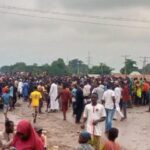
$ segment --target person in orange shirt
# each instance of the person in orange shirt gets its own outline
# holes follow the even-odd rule
[[[118,136],[119,132],[119,130],[115,128],[111,128],[108,133],[108,140],[105,144],[104,146],[104,150],[121,150],[121,149],[120,145],[116,142],[115,141]]]
[[[38,91],[36,86],[35,85],[34,90],[30,95],[30,100],[29,107],[31,105],[33,108],[33,122],[36,123],[36,119],[37,115],[40,102],[40,101],[42,98],[42,96],[40,92]]]

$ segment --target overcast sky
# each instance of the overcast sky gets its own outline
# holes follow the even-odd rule
[[[87,63],[88,53],[89,51],[91,58],[91,65],[96,65],[103,62],[112,67],[118,71],[123,65],[124,60],[123,55],[130,55],[131,58],[137,61],[140,68],[142,65],[139,56],[150,56],[150,0],[141,0],[0,0],[0,33],[1,37],[0,44],[0,66],[13,64],[17,62],[24,62],[28,64],[36,63],[40,64],[50,63],[59,57],[64,58],[65,62],[77,57]],[[17,9],[19,8],[27,8],[25,9]],[[34,18],[28,16],[36,16]],[[57,18],[55,19],[49,19],[51,18]]]

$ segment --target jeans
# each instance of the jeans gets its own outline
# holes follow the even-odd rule
[[[105,126],[105,130],[108,131],[112,128],[112,121],[114,116],[115,110],[116,109],[107,109],[106,107],[106,117]]]

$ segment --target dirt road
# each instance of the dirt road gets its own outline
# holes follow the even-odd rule
[[[117,141],[123,146],[125,150],[150,150],[150,138],[149,140],[150,134],[150,113],[146,112],[147,107],[140,107],[136,108],[130,109],[128,111],[128,119],[122,122],[118,121],[113,122],[113,126],[117,127],[120,131],[118,140]],[[55,149],[64,150],[71,150],[77,145],[78,137],[78,132],[82,130],[80,130],[80,125],[76,125],[74,122],[74,119],[71,114],[71,110],[69,110],[68,115],[68,119],[67,121],[63,121],[61,112],[57,113],[45,113],[39,116],[38,118],[38,122],[37,124],[43,127],[47,132],[49,147],[55,147]],[[15,111],[9,113],[9,118],[15,122],[16,125],[19,120],[20,120],[24,118],[31,120],[32,120],[31,113],[32,113],[31,108],[27,108],[27,103],[23,103],[22,102],[21,107],[17,107]],[[0,113],[0,129],[2,130],[3,128],[4,118],[1,110]],[[102,130],[104,130],[104,123],[102,123]]]

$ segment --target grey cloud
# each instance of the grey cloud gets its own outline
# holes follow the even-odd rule
[[[29,64],[36,62],[39,64],[50,63],[56,58],[61,57],[65,59],[69,59],[77,58],[81,59],[87,63],[87,59],[88,51],[90,51],[92,58],[92,65],[104,62],[109,65],[119,70],[123,64],[123,60],[122,55],[127,54],[131,55],[131,58],[138,60],[139,55],[148,55],[150,46],[150,38],[149,29],[143,29],[125,28],[102,25],[86,24],[70,22],[64,22],[60,20],[50,20],[42,19],[11,15],[7,15],[1,14],[0,31],[2,37],[0,41],[1,49],[0,48],[1,55],[0,64],[3,65],[8,64],[12,64],[18,61],[24,61]],[[93,10],[94,14],[103,16],[108,15],[116,17],[117,16],[124,16],[134,18],[149,18],[150,12],[146,7],[150,6],[150,1],[142,1],[128,0],[124,1],[110,0],[67,0],[43,0],[45,1],[37,0],[33,0],[26,5],[22,5],[27,1],[23,0],[17,4],[17,0],[15,0],[16,4],[14,3],[13,5],[32,8],[37,9],[48,9],[51,11],[59,11],[71,13],[82,13],[86,12],[90,15]],[[123,24],[134,26],[145,26],[149,27],[149,24],[140,23],[136,22],[129,22],[111,21],[99,20],[99,22],[111,24]],[[70,16],[68,19],[72,19]],[[6,51],[8,53],[6,56]],[[80,18],[81,20],[84,18]]]
[[[44,7],[47,8],[53,8],[59,5],[65,7],[67,10],[74,9],[82,11],[85,10],[89,11],[90,14],[90,11],[101,10],[110,9],[121,8],[138,7],[150,7],[150,1],[148,0],[57,0],[53,1],[47,0],[41,2],[41,0],[38,0],[38,6]]]

